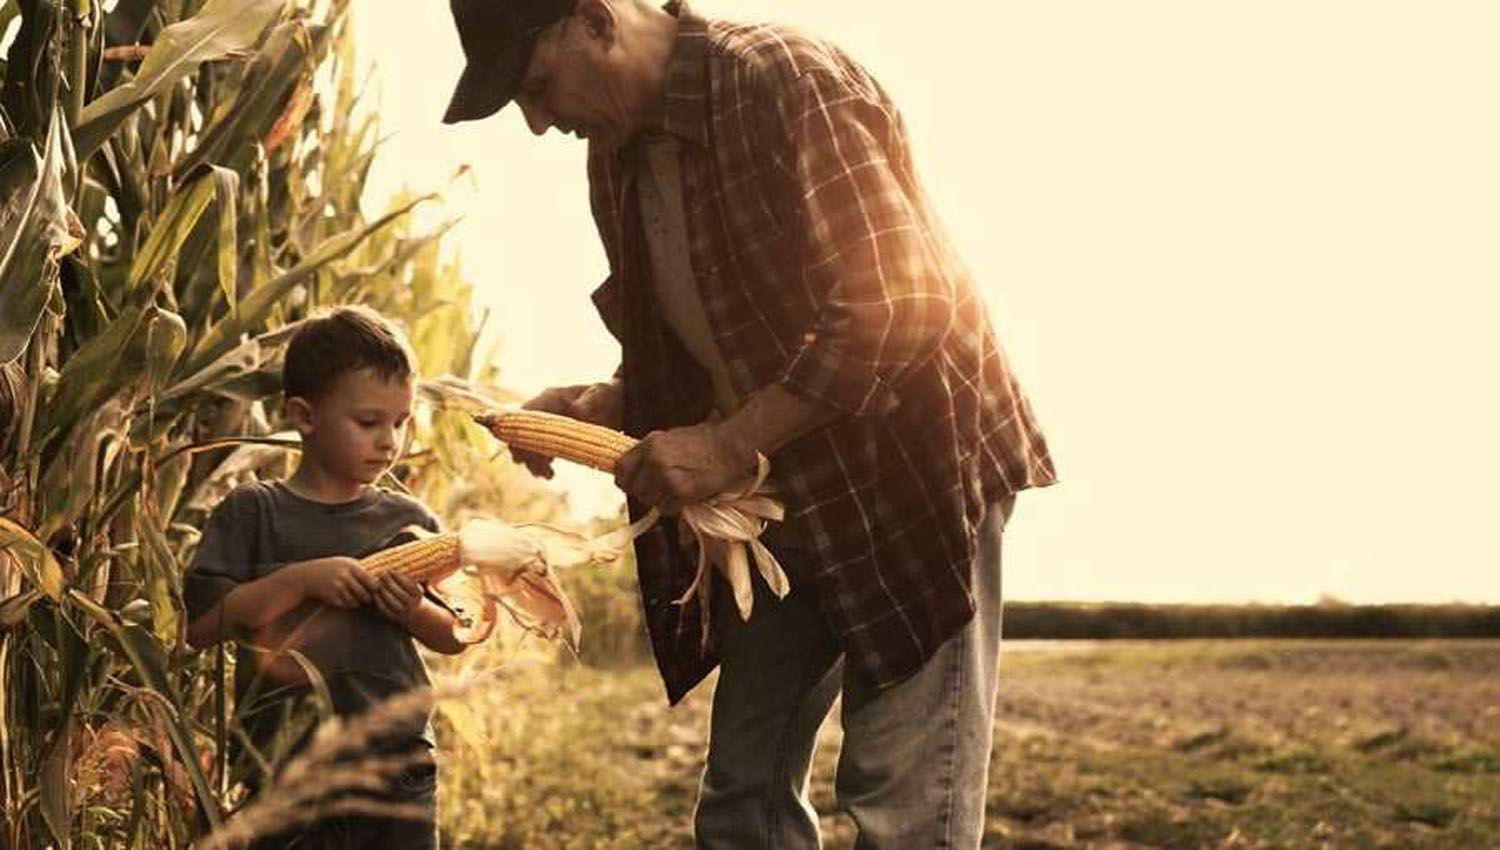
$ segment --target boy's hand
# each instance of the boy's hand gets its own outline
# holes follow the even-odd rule
[[[348,557],[336,556],[303,562],[301,572],[302,588],[305,596],[341,608],[355,608],[373,601],[377,580],[364,570],[356,560]]]
[[[387,618],[400,622],[408,618],[412,611],[419,606],[423,598],[423,593],[419,584],[405,575],[395,572],[387,572],[378,577],[373,595],[375,607]]]

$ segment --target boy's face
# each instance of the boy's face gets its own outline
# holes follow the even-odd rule
[[[292,424],[302,436],[304,451],[328,474],[342,480],[371,484],[395,462],[404,444],[405,430],[410,420],[414,391],[414,378],[383,377],[373,369],[366,368],[341,375],[330,389],[315,400],[289,398],[287,412]]]

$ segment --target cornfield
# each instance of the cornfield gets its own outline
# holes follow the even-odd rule
[[[364,179],[378,151],[378,124],[362,115],[346,0],[9,0],[0,5],[6,55],[0,104],[0,673],[0,785],[4,847],[184,847],[220,823],[244,794],[226,744],[236,733],[223,650],[192,654],[184,647],[181,578],[202,518],[218,497],[247,475],[284,468],[288,454],[276,431],[279,357],[290,328],[320,304],[365,302],[405,323],[425,374],[491,380],[476,346],[467,284],[437,253],[444,227],[417,234],[407,214],[429,197],[407,197],[376,218],[359,211]],[[498,471],[457,483],[441,470],[483,467],[494,444],[464,419],[431,410],[396,474],[443,513],[473,507]],[[537,516],[524,489],[512,488],[508,507]]]

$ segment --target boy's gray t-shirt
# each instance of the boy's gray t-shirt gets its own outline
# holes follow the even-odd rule
[[[332,556],[364,557],[400,541],[412,526],[438,532],[439,522],[421,502],[402,494],[372,487],[360,499],[332,505],[299,497],[282,481],[248,483],[235,488],[212,512],[184,582],[184,602],[190,620],[210,611],[237,585],[261,578],[291,563]],[[314,665],[327,683],[335,714],[359,714],[390,697],[431,683],[411,635],[369,605],[346,610],[309,600],[272,623],[258,636],[260,645],[291,646]],[[288,681],[301,676],[296,662],[283,655],[279,662],[240,641],[236,655],[235,691],[239,713],[257,747],[274,729],[265,709],[309,690],[306,684]],[[379,743],[382,751],[434,745],[429,716],[423,715]],[[266,715],[268,720],[256,723],[256,715]]]

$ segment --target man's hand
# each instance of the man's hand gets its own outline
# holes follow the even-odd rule
[[[646,505],[659,508],[664,514],[675,515],[685,505],[697,503],[746,483],[756,472],[758,457],[755,447],[718,423],[705,423],[700,425],[650,433],[617,463],[615,480],[619,487]]]
[[[622,398],[618,382],[609,382],[550,388],[522,405],[523,409],[552,413],[590,423],[618,429],[622,418]],[[549,479],[553,477],[552,458],[541,454],[510,448],[512,457],[536,476]]]
[[[314,599],[339,608],[354,608],[372,602],[377,580],[366,572],[355,559],[340,556],[324,558],[303,562],[297,565],[299,583],[304,597]]]
[[[380,613],[393,621],[405,622],[420,605],[423,598],[423,593],[420,585],[409,577],[397,572],[387,572],[377,578],[373,595],[375,606]]]

